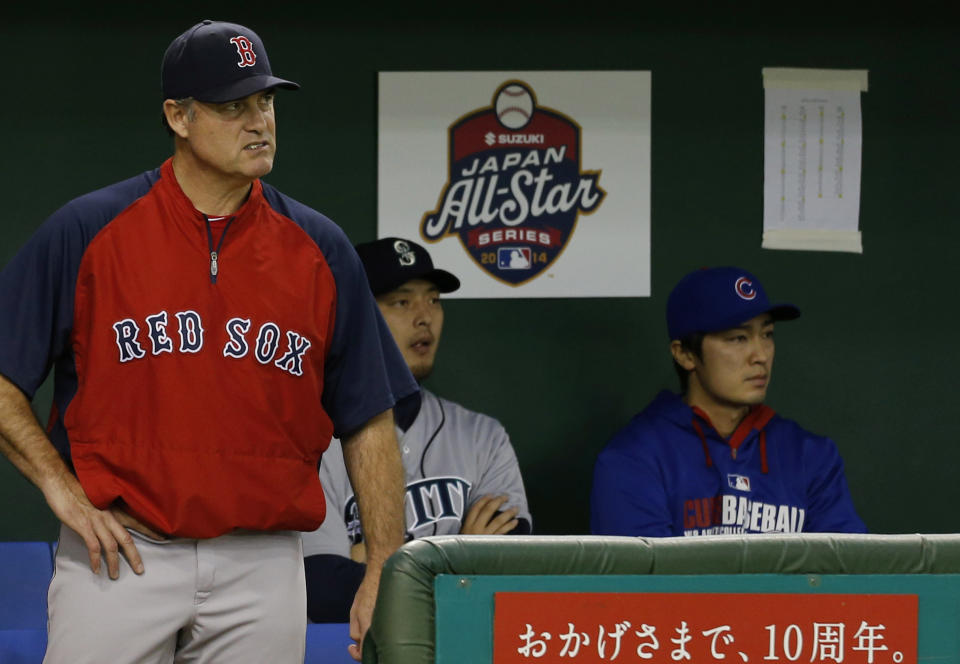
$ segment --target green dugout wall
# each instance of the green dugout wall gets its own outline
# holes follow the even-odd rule
[[[564,593],[556,601],[574,605],[578,601],[573,593],[611,593],[611,603],[627,603],[629,593],[662,593],[805,594],[915,595],[917,599],[917,650],[900,661],[960,663],[960,538],[955,535],[810,535],[739,537],[677,538],[521,537],[502,539],[477,536],[431,537],[409,543],[391,557],[386,564],[371,628],[363,646],[363,664],[489,664],[492,660],[496,592],[533,592]],[[643,661],[635,652],[623,651],[620,661]],[[540,661],[571,661],[554,651]],[[660,633],[662,647],[671,648],[669,638]],[[876,662],[891,661],[889,652]],[[528,622],[537,623],[538,615],[531,615]],[[796,662],[797,657],[778,658]],[[633,618],[627,610],[620,615]]]
[[[279,96],[279,159],[268,181],[340,222],[354,241],[372,240],[376,232],[377,70],[639,69],[652,71],[652,297],[639,299],[503,300],[449,301],[439,365],[428,386],[446,396],[498,417],[512,435],[524,473],[538,534],[587,534],[592,460],[606,440],[663,387],[674,387],[663,316],[666,292],[682,274],[705,264],[738,263],[758,273],[775,297],[798,303],[805,315],[778,328],[778,355],[768,404],[814,431],[834,436],[847,462],[849,482],[858,509],[873,532],[948,532],[958,530],[960,451],[951,412],[960,355],[956,348],[956,248],[960,242],[957,156],[960,152],[957,25],[916,5],[889,15],[844,13],[840,6],[820,7],[821,15],[672,4],[673,9],[638,8],[626,14],[573,3],[416,7],[377,3],[340,8],[279,2],[251,4],[100,4],[45,9],[37,4],[5,8],[0,30],[6,100],[0,107],[5,147],[0,165],[4,210],[0,231],[0,264],[5,264],[43,219],[68,199],[160,164],[171,148],[159,124],[159,62],[171,38],[199,19],[210,17],[248,23],[264,37],[276,72],[303,83],[302,91]],[[861,209],[864,254],[760,250],[762,201],[762,75],[764,66],[868,69],[870,90],[862,95],[864,137]],[[56,527],[40,495],[3,460],[0,464],[0,539],[54,539]],[[51,393],[49,384],[36,397],[36,409],[46,417]]]

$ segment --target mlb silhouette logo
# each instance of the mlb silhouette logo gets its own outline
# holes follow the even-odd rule
[[[742,491],[750,491],[750,479],[745,476],[734,474],[728,474],[728,483],[731,488]]]
[[[504,270],[521,270],[530,269],[532,265],[531,256],[531,248],[527,247],[499,247],[497,251],[497,264],[499,269]]]

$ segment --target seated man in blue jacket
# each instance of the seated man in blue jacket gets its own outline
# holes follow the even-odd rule
[[[771,304],[760,282],[748,272],[733,266],[698,270],[685,276],[673,289],[666,304],[671,353],[681,382],[682,395],[664,391],[609,441],[596,460],[591,500],[591,531],[598,535],[667,536],[759,533],[867,532],[854,508],[845,478],[843,462],[833,440],[808,432],[763,404],[771,377],[774,355],[774,323],[794,319],[801,314],[792,304]]]

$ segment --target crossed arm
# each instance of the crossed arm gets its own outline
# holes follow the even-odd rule
[[[474,504],[470,506],[463,518],[459,534],[509,534],[518,526],[519,521],[516,517],[519,510],[516,506],[501,510],[502,506],[509,500],[509,495],[483,495]],[[358,563],[367,563],[366,542],[362,541],[350,547],[350,559]]]

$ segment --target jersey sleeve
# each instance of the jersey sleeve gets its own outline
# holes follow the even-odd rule
[[[844,464],[836,444],[828,438],[813,437],[807,444],[815,448],[812,456],[815,462],[807,464],[809,476],[808,487],[808,502],[809,506],[806,523],[803,530],[807,532],[846,533],[867,533],[867,528],[856,512],[845,475]]]
[[[636,449],[623,450],[624,435],[629,435],[622,431],[599,455],[595,464],[591,491],[590,520],[591,533],[595,535],[662,537],[674,535],[672,519],[662,473],[653,459],[646,459],[639,455]],[[632,441],[635,446],[640,441]]]
[[[471,505],[484,495],[507,495],[508,499],[503,508],[514,507],[518,508],[517,519],[527,524],[525,531],[530,532],[532,528],[532,520],[519,465],[513,446],[507,433],[502,425],[493,418],[479,416],[473,438],[480,454],[480,478],[476,487],[471,488]]]
[[[16,385],[31,399],[50,371],[54,363],[58,363],[58,380],[74,373],[70,340],[73,326],[77,277],[85,251],[96,235],[121,211],[149,190],[159,176],[159,168],[74,199],[54,212],[37,230],[0,273],[0,372]]]
[[[341,442],[334,438],[320,460],[319,477],[324,492],[326,504],[326,515],[320,527],[314,531],[301,533],[304,557],[323,554],[332,554],[349,558],[351,544],[348,534],[344,514],[345,505],[352,492],[344,463]]]
[[[337,296],[334,330],[325,363],[323,406],[334,422],[334,435],[343,440],[360,428],[374,416],[392,407],[401,423],[419,402],[419,388],[408,368],[375,302],[359,257],[340,229],[329,221],[335,241],[328,241],[324,251],[336,282]]]
[[[0,372],[31,399],[48,374],[53,363],[68,350],[73,321],[74,293],[79,263],[87,241],[72,207],[66,205],[48,219],[0,272]]]
[[[402,427],[415,414],[420,402],[419,387],[409,370],[376,304],[360,259],[343,230],[326,216],[264,184],[263,194],[273,209],[297,223],[318,246],[333,276],[336,298],[333,326],[324,363],[324,390],[322,398],[323,408],[333,422],[335,436],[344,440],[378,414],[393,408],[395,417]]]

